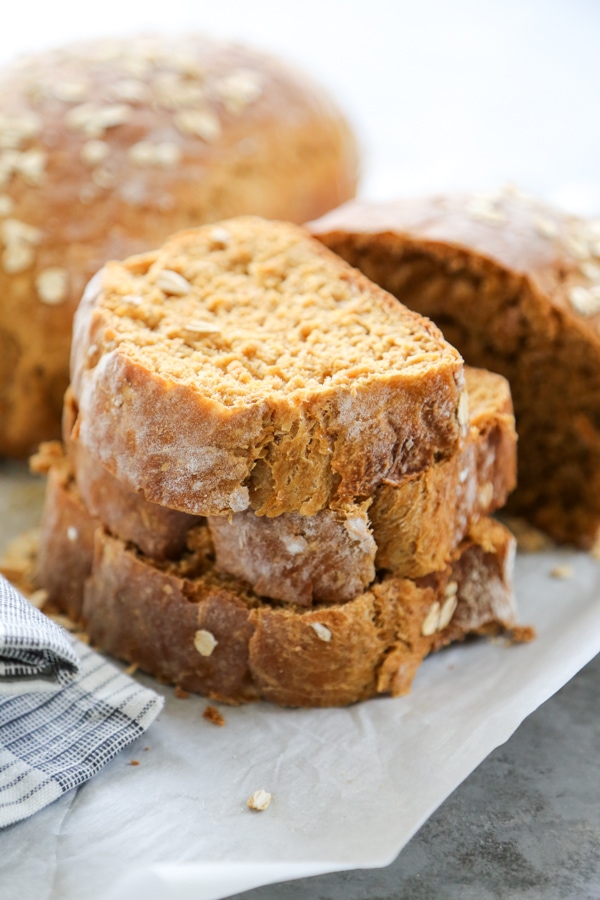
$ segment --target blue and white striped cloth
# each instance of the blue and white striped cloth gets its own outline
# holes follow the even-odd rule
[[[66,685],[74,679],[78,670],[78,656],[65,631],[25,600],[9,582],[0,576],[0,694],[15,694]]]
[[[39,612],[0,576],[0,827],[20,821],[46,806],[64,793],[87,781],[121,750],[147,730],[162,708],[163,700],[152,691],[144,688]]]

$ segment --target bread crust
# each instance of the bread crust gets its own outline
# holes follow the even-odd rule
[[[383,483],[376,491],[368,513],[377,547],[376,566],[410,578],[417,578],[438,570],[447,564],[452,551],[465,537],[473,524],[503,507],[516,482],[517,460],[517,438],[509,386],[502,376],[465,366],[465,375],[470,414],[469,431],[458,454],[398,484],[391,482]]]
[[[263,516],[297,511],[305,515],[371,495],[384,478],[396,479],[455,453],[463,429],[457,412],[464,379],[461,358],[431,323],[398,306],[393,299],[294,226],[247,217],[221,223],[218,229],[228,235],[226,246],[215,242],[212,225],[174,236],[159,252],[106,266],[90,284],[76,314],[72,363],[72,387],[80,412],[73,434],[115,477],[150,501],[195,515],[227,515],[251,507]],[[288,337],[299,357],[286,355],[280,335],[286,327],[302,330],[307,303],[328,341],[339,341],[357,362],[346,367],[328,352],[326,343],[305,348],[301,338]],[[279,388],[269,386],[279,377],[254,375],[260,364],[246,358],[250,333],[253,355],[272,340],[288,366]],[[178,314],[177,298],[169,297],[159,288],[165,273],[186,273],[185,313]],[[191,317],[216,320],[217,327],[226,331],[191,340],[179,334]],[[232,314],[250,316],[265,305],[265,322],[237,335]],[[214,376],[211,366],[230,359],[237,366],[224,389],[222,368]],[[373,349],[372,361],[356,354],[356,340]],[[121,301],[134,290],[142,301],[135,309]],[[274,270],[284,286],[277,292],[267,286]],[[381,360],[382,332],[386,336],[385,366]],[[175,337],[170,337],[171,319],[177,323]],[[278,360],[268,371],[280,371]]]
[[[186,538],[189,530],[203,521],[202,517],[194,516],[150,502],[140,493],[132,491],[107,471],[79,441],[71,437],[77,417],[77,407],[70,387],[66,392],[63,411],[63,430],[66,448],[78,492],[87,510],[100,521],[114,534],[124,541],[133,543],[149,558],[160,559],[178,558],[186,548]]]
[[[41,440],[58,437],[62,396],[67,386],[72,317],[86,282],[109,258],[121,258],[152,248],[178,229],[231,216],[249,213],[304,222],[354,195],[358,164],[357,146],[346,120],[323,91],[302,74],[265,55],[243,47],[192,35],[183,37],[129,37],[83,43],[28,57],[0,71],[0,420],[0,454],[26,456]]]
[[[90,573],[95,530],[100,526],[100,522],[88,513],[76,489],[70,471],[70,466],[65,458],[63,463],[54,464],[48,472],[45,503],[40,528],[41,534],[36,563],[36,581],[47,591],[49,602],[76,621],[81,618],[84,582]]]
[[[208,523],[215,551],[216,570],[236,576],[249,584],[261,596],[305,606],[321,601],[340,602],[351,600],[364,590],[375,579],[375,561],[377,546],[370,527],[368,501],[362,504],[351,504],[342,510],[325,509],[311,516],[303,516],[296,513],[285,513],[273,518],[257,516],[250,510],[227,517],[208,517]]]
[[[502,525],[483,519],[475,536],[462,543],[447,570],[416,581],[387,576],[346,604],[326,604],[309,610],[296,606],[279,607],[257,597],[239,580],[216,575],[204,539],[205,526],[196,528],[197,548],[176,562],[154,563],[98,526],[79,548],[79,559],[87,561],[88,571],[79,586],[84,598],[80,613],[93,645],[138,666],[162,680],[227,703],[240,703],[261,698],[286,706],[341,706],[382,693],[405,694],[426,654],[468,634],[513,626],[515,614],[511,580],[514,539]],[[65,594],[58,582],[66,577],[60,543],[67,539],[64,527],[57,530],[47,514],[41,535],[41,545],[53,541],[55,580],[50,582],[48,570],[40,571],[40,584],[55,589],[50,600],[65,608]],[[68,488],[61,478],[49,481],[48,507],[62,507],[64,523],[73,511],[79,516],[83,508],[73,487]]]
[[[556,539],[591,548],[597,539],[600,522],[600,276],[600,223],[564,215],[510,189],[489,196],[434,197],[388,204],[349,203],[309,226],[319,239],[411,307],[436,321],[469,364],[500,372],[510,381],[519,436],[519,482],[508,508],[529,519]]]
[[[139,664],[142,669],[223,702],[242,702],[256,696],[284,706],[338,706],[362,700],[381,692],[406,693],[418,666],[433,646],[446,644],[445,637],[421,634],[424,620],[435,603],[442,603],[453,574],[452,568],[422,586],[409,580],[390,577],[347,603],[306,610],[296,607],[277,608],[241,593],[232,585],[221,591],[197,581],[182,580],[170,572],[157,572],[148,577],[148,562],[128,552],[122,544],[97,530],[97,547],[92,575],[86,585],[83,618],[92,641],[113,654]],[[511,603],[505,570],[495,576],[487,569],[478,573],[483,613],[470,632],[492,623],[509,628],[514,619],[505,617]],[[218,641],[210,657],[199,659],[193,643],[198,630],[207,631]],[[185,610],[185,632],[165,641],[165,622],[179,621],[179,609]],[[396,674],[391,676],[389,664],[381,671],[388,654],[395,654]],[[489,613],[489,607],[501,597],[502,618]],[[508,545],[513,540],[505,532],[504,539]],[[453,630],[456,640],[460,629]],[[476,619],[469,617],[471,627]]]

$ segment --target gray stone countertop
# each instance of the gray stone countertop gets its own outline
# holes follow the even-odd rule
[[[598,900],[600,894],[600,655],[560,691],[528,718],[507,743],[495,750],[441,806],[388,868],[343,872],[264,887],[236,895],[235,900],[433,900]]]

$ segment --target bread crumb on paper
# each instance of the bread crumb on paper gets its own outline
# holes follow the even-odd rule
[[[174,689],[174,694],[176,698],[183,700],[190,698],[190,693],[178,685],[176,685]]]
[[[572,566],[567,564],[559,565],[552,568],[550,572],[550,577],[557,579],[567,579],[572,577],[574,573],[574,570]]]
[[[220,726],[225,726],[225,719],[216,707],[208,705],[205,709],[203,713],[203,718],[215,725]]]

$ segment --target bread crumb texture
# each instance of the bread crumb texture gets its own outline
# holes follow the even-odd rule
[[[454,453],[465,425],[462,360],[432,324],[402,306],[295,226],[244,217],[178,234],[156,252],[107,265],[90,284],[76,316],[71,382],[79,406],[78,437],[115,476],[154,502],[198,515],[236,513],[251,506],[261,516],[297,511],[305,515],[372,494],[382,479],[418,471]]]

